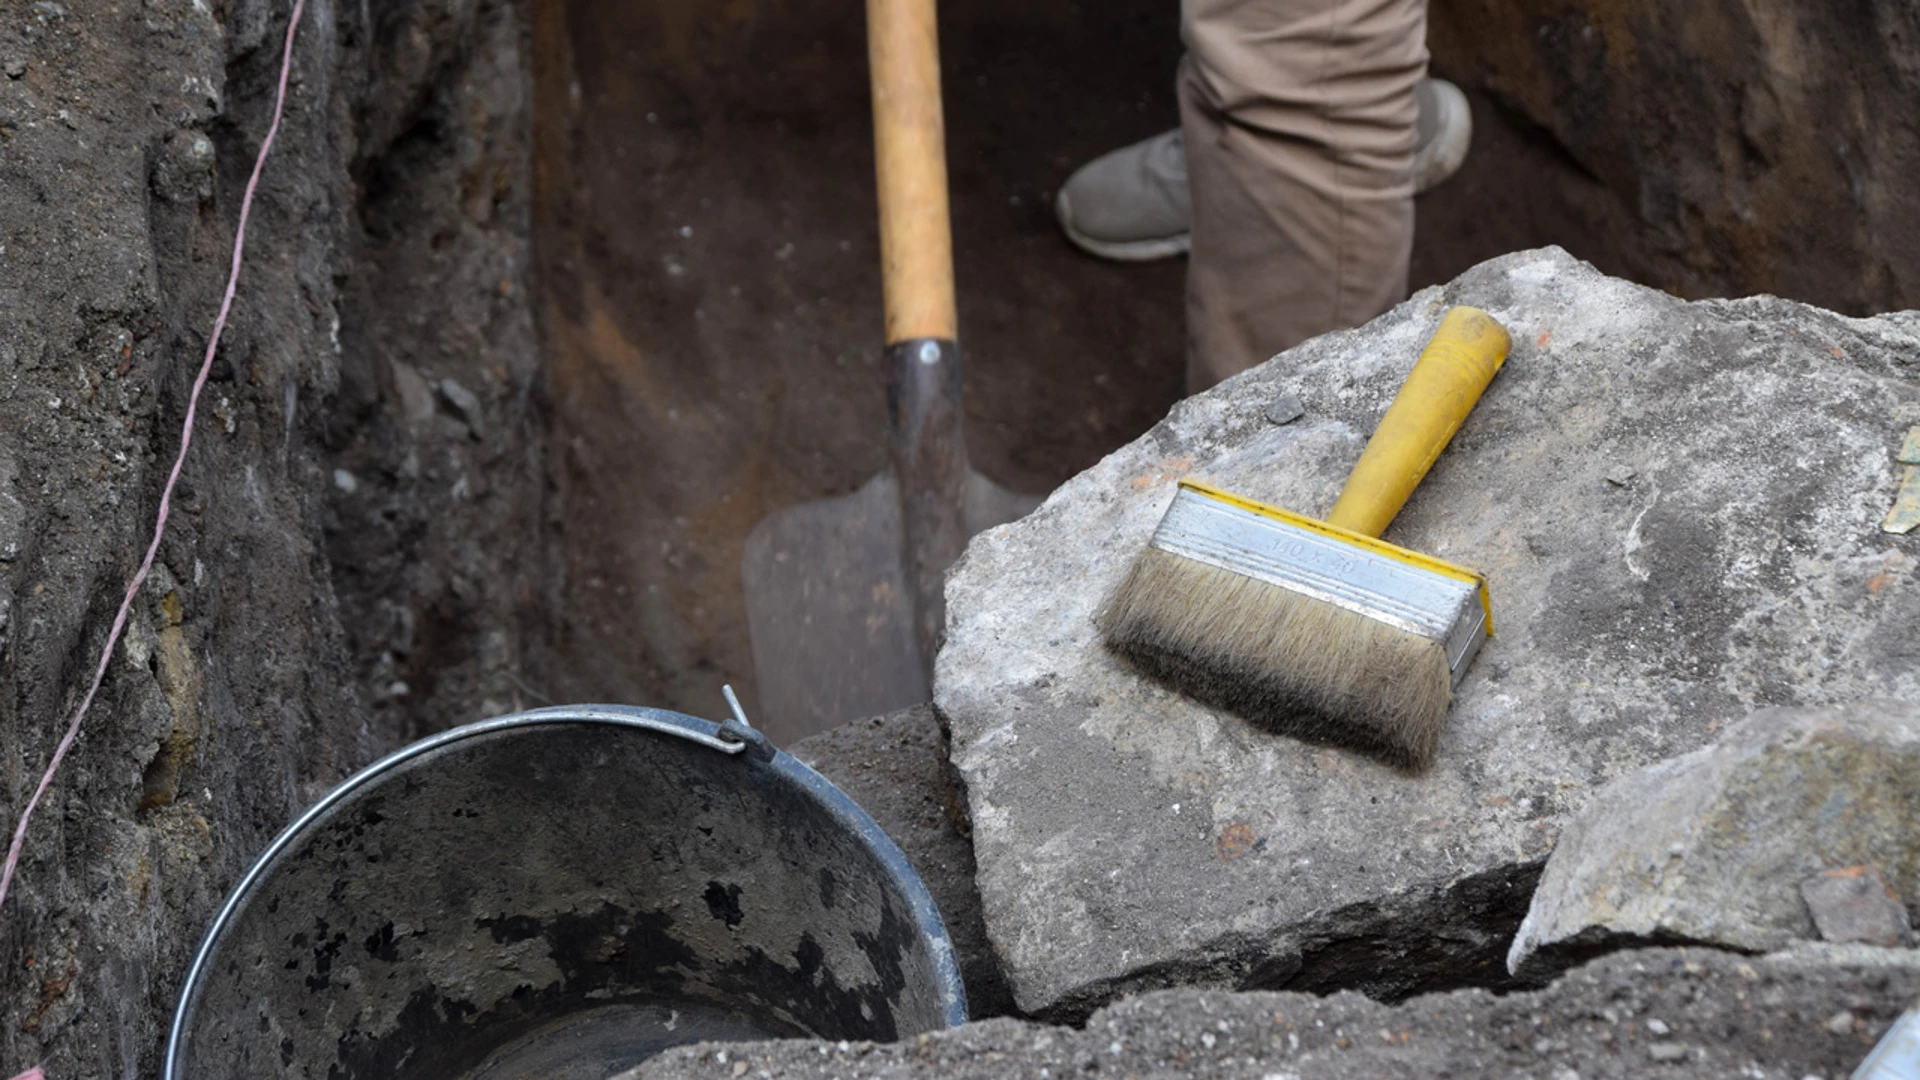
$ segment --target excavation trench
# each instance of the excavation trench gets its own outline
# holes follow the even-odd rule
[[[721,683],[734,682],[757,712],[738,567],[753,524],[782,507],[852,490],[884,465],[878,260],[861,5],[817,0],[394,0],[308,7],[295,52],[287,117],[263,177],[233,318],[216,358],[166,539],[93,714],[34,822],[0,928],[0,967],[24,974],[0,1003],[0,1070],[44,1060],[49,1075],[155,1075],[164,1026],[192,949],[222,898],[277,830],[352,771],[414,739],[475,719],[551,702],[614,701],[719,715]],[[151,523],[222,284],[241,192],[267,126],[288,6],[271,0],[150,0],[142,5],[19,4],[0,29],[0,241],[7,332],[0,344],[0,682],[0,794],[10,823],[59,740]],[[1774,293],[1854,314],[1920,305],[1920,226],[1907,180],[1920,167],[1911,4],[1843,20],[1804,0],[1708,0],[1691,6],[1588,0],[1435,0],[1429,16],[1435,67],[1469,89],[1478,133],[1464,173],[1420,201],[1413,284],[1439,282],[1492,255],[1554,242],[1609,272],[1692,296]],[[1182,264],[1103,264],[1069,248],[1051,221],[1052,193],[1080,161],[1173,124],[1176,4],[958,1],[941,6],[968,444],[975,467],[1011,489],[1042,493],[1150,428],[1181,391]],[[923,766],[945,768],[929,719]]]
[[[750,711],[757,708],[739,568],[746,535],[766,515],[799,502],[850,492],[886,465],[880,291],[865,38],[859,6],[810,0],[713,4],[539,0],[533,11],[536,309],[550,389],[564,600],[547,692],[556,699],[627,700],[712,713],[723,681],[741,687]],[[1087,258],[1064,242],[1052,220],[1052,194],[1078,163],[1176,123],[1172,76],[1181,51],[1173,5],[1134,0],[1083,8],[992,0],[944,6],[941,26],[969,451],[976,469],[1014,490],[1041,494],[1151,426],[1183,389],[1183,260],[1126,266]],[[1464,175],[1422,201],[1414,285],[1442,280],[1498,251],[1556,241],[1604,262],[1610,258],[1570,199],[1594,183],[1480,98],[1481,142]]]
[[[827,0],[497,0],[458,10],[421,0],[380,15],[366,44],[371,85],[357,104],[356,216],[369,256],[349,278],[342,394],[330,414],[334,460],[364,485],[338,494],[330,552],[366,699],[405,736],[517,704],[612,699],[713,714],[729,681],[758,715],[739,566],[748,531],[781,508],[854,490],[886,465],[880,291],[863,9]],[[1504,252],[1556,243],[1607,272],[1694,297],[1770,292],[1856,315],[1920,303],[1920,241],[1904,178],[1920,165],[1906,46],[1910,14],[1875,23],[1803,17],[1794,0],[1717,1],[1681,14],[1660,5],[1448,0],[1428,13],[1433,68],[1469,91],[1476,128],[1463,172],[1419,200],[1411,285],[1424,287]],[[940,26],[961,337],[966,353],[966,439],[974,467],[1010,489],[1039,495],[1147,429],[1182,392],[1183,262],[1119,265],[1083,256],[1062,239],[1051,215],[1053,193],[1079,163],[1176,123],[1173,80],[1180,53],[1176,6],[1160,0],[1079,3],[943,3]]]
[[[396,740],[520,707],[587,700],[640,704],[717,717],[725,682],[764,720],[755,686],[739,563],[750,530],[784,507],[853,491],[887,464],[876,204],[863,11],[847,2],[535,0],[523,7],[486,7],[456,34],[424,7],[403,9],[379,28],[374,93],[361,119],[360,208],[370,265],[350,328],[336,459],[359,486],[334,493],[330,555],[365,698]],[[942,5],[942,56],[969,454],[976,469],[1012,490],[1042,494],[1149,429],[1182,393],[1184,262],[1119,265],[1086,257],[1063,240],[1052,217],[1053,193],[1080,162],[1173,125],[1178,12],[1160,0],[1119,0],[1094,7],[982,0]],[[1632,114],[1593,115],[1569,130],[1557,104],[1609,91],[1598,69],[1557,67],[1562,16],[1524,13],[1536,53],[1470,34],[1474,12],[1455,4],[1434,10],[1435,70],[1460,79],[1475,108],[1475,145],[1460,175],[1420,199],[1411,284],[1438,283],[1503,252],[1557,243],[1606,271],[1701,295],[1765,288],[1779,252],[1822,249],[1820,236],[1773,244],[1723,234],[1716,243],[1756,254],[1719,265],[1618,175],[1622,160],[1596,153]],[[1499,984],[1500,950],[1525,897],[1512,896],[1455,961],[1471,983]],[[968,845],[938,813],[919,831],[942,835],[956,905],[974,904]],[[1832,274],[1815,300],[1857,309],[1866,295]],[[1699,177],[1698,161],[1636,177],[1643,186]],[[1677,111],[1724,106],[1663,83]],[[1613,58],[1641,77],[1663,61],[1649,51]],[[986,955],[977,909],[949,912]],[[916,764],[929,792],[945,784],[944,762]],[[1536,61],[1564,79],[1542,83],[1514,75]],[[975,987],[989,1011],[1004,1010],[1004,987]],[[1650,156],[1672,151],[1671,132],[1647,137]],[[1315,970],[1339,983],[1340,948]]]

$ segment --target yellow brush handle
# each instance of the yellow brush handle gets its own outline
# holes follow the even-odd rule
[[[1379,537],[1397,514],[1477,402],[1506,357],[1511,342],[1507,331],[1486,312],[1458,305],[1446,313],[1368,443],[1326,522],[1372,537]]]

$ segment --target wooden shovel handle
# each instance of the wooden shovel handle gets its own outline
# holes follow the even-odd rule
[[[913,339],[955,340],[957,331],[937,36],[935,0],[866,0],[873,105],[887,344]]]

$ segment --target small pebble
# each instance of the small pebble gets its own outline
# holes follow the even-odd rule
[[[1659,1042],[1648,1045],[1648,1051],[1649,1057],[1656,1062],[1676,1062],[1684,1059],[1689,1055],[1686,1047],[1680,1044],[1671,1042]]]
[[[1664,1036],[1670,1033],[1670,1027],[1663,1021],[1657,1018],[1647,1020],[1647,1029],[1653,1034],[1659,1036]]]
[[[1842,1010],[1825,1021],[1823,1025],[1827,1030],[1837,1035],[1845,1035],[1850,1034],[1854,1031],[1856,1019],[1850,1011]]]
[[[1276,425],[1283,425],[1291,423],[1304,415],[1305,411],[1303,404],[1297,394],[1287,393],[1282,395],[1268,406],[1266,413],[1267,418]]]
[[[482,404],[476,395],[451,377],[440,380],[437,388],[441,396],[458,414],[467,427],[472,438],[478,441],[484,437],[485,419]]]
[[[1627,486],[1637,473],[1632,467],[1617,464],[1606,473],[1605,478],[1608,482],[1616,486]]]
[[[17,58],[10,58],[4,62],[4,72],[10,79],[18,79],[23,77],[27,70],[27,66],[24,60]]]

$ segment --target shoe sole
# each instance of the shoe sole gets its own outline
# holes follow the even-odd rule
[[[1189,253],[1191,246],[1191,233],[1184,233],[1166,237],[1127,241],[1113,241],[1096,239],[1081,232],[1073,225],[1069,201],[1063,190],[1056,196],[1055,207],[1060,226],[1070,242],[1085,252],[1104,259],[1123,262],[1142,262],[1155,261]]]
[[[1462,166],[1470,148],[1473,124],[1470,106],[1463,92],[1457,87],[1443,80],[1435,80],[1436,107],[1440,115],[1435,138],[1427,145],[1418,149],[1413,168],[1415,194],[1424,193],[1451,178]]]

